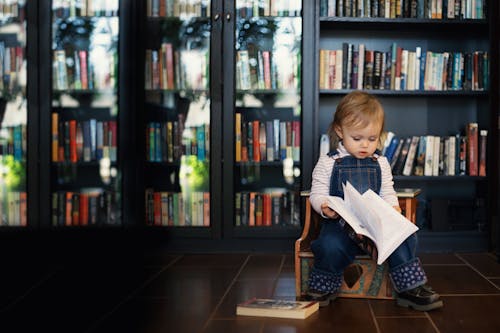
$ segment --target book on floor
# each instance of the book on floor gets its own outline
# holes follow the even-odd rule
[[[419,228],[397,211],[371,189],[361,194],[348,182],[343,185],[344,189],[344,199],[336,196],[328,196],[328,203],[329,207],[338,213],[353,229],[358,235],[362,235],[367,237],[373,241],[377,250],[377,264],[382,264],[400,244],[404,242],[411,234],[415,233]]]
[[[268,317],[303,319],[308,317],[319,309],[319,303],[315,301],[296,301],[273,299],[253,298],[237,305],[236,311],[237,315],[249,316]]]

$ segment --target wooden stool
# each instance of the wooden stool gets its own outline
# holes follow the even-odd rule
[[[366,255],[356,256],[354,263],[347,267],[344,273],[344,279],[338,297],[362,298],[389,299],[395,298],[391,282],[388,275],[388,264],[377,265],[375,260]],[[318,237],[320,230],[322,217],[312,209],[309,199],[309,191],[303,191],[300,196],[305,197],[305,219],[302,233],[300,237],[295,243],[295,264],[296,296],[300,297],[307,294],[309,274],[314,262],[314,256],[310,248],[311,242]],[[402,213],[411,221],[415,223],[417,202],[416,196],[420,193],[420,189],[403,189],[397,190],[398,200],[402,209]],[[361,273],[359,279],[353,280],[350,276],[357,276]]]

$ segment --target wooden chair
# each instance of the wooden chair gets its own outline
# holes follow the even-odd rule
[[[365,255],[356,256],[354,263],[347,267],[344,273],[344,278],[339,295],[339,297],[386,299],[390,299],[394,298],[394,294],[390,280],[388,276],[388,264],[377,265],[376,261]],[[305,219],[302,233],[300,237],[295,243],[295,267],[296,289],[296,296],[301,297],[307,293],[309,273],[313,264],[314,256],[310,248],[311,242],[318,237],[320,229],[321,220],[321,216],[312,209],[309,199],[309,191],[304,191],[300,194],[305,200]],[[420,193],[420,189],[405,189],[397,192],[399,202],[403,214],[410,220],[415,223],[416,219],[416,215],[417,201],[416,196]]]

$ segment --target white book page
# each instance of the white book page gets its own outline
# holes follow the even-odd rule
[[[371,206],[373,211],[378,217],[373,220],[380,222],[377,227],[381,232],[377,245],[378,254],[377,263],[380,264],[384,262],[400,244],[406,240],[409,236],[417,231],[418,227],[398,212],[373,191],[369,190],[362,195],[365,197],[367,205]]]
[[[368,230],[368,231],[372,237],[370,237],[376,244],[382,235],[379,221],[376,220],[377,216],[373,210],[370,206],[366,204],[366,201],[360,193],[348,182],[344,186],[344,199],[354,215],[358,218],[363,228]]]
[[[353,212],[342,198],[334,196],[328,196],[328,206],[339,214],[353,229],[357,234],[363,235],[369,237],[375,241],[374,237]]]

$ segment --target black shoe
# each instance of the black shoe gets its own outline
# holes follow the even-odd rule
[[[399,293],[396,300],[398,305],[403,307],[412,308],[419,311],[427,311],[443,307],[443,303],[440,299],[440,295],[433,291],[431,287],[426,285],[422,285],[413,289]]]
[[[324,307],[329,305],[331,301],[335,300],[337,295],[333,293],[315,291],[313,290],[309,290],[304,298],[304,299],[308,301],[316,301],[318,302],[320,307]]]

